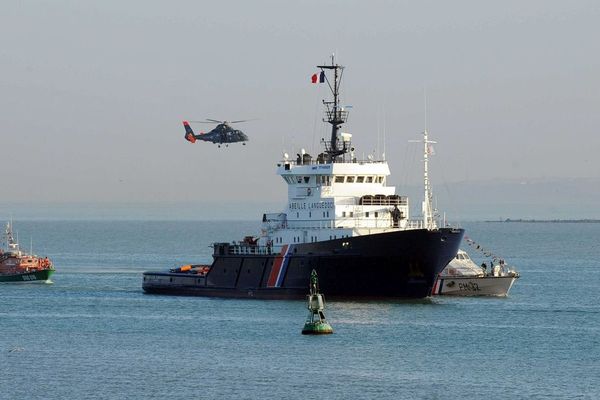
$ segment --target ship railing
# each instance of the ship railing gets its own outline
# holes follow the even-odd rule
[[[333,122],[337,124],[346,123],[349,113],[348,111],[341,109],[334,110],[333,106],[329,103],[325,103],[327,108],[324,113],[326,118],[324,121],[327,122]]]
[[[363,195],[359,200],[359,205],[381,205],[385,206],[404,205],[408,205],[408,196],[392,195]]]
[[[263,229],[270,231],[282,229],[286,229],[287,227],[287,221],[278,221],[277,223],[273,223],[270,221],[266,221],[268,222],[263,222]]]
[[[425,227],[424,221],[422,220],[408,220],[406,225],[407,229],[424,229]]]
[[[272,246],[264,246],[244,244],[235,244],[228,247],[228,255],[264,255],[273,254]]]
[[[319,221],[311,220],[299,220],[295,221],[288,221],[288,222],[285,228],[288,229],[331,229],[336,228],[336,222],[332,220],[323,220]]]
[[[369,219],[365,219],[354,217],[340,217],[335,220],[320,221],[308,220],[289,221],[286,227],[288,229],[295,230],[318,229],[350,229],[357,228],[380,229],[390,228],[413,229],[420,229],[424,226],[422,221],[411,221],[401,220],[395,227],[393,221],[390,217],[385,218],[385,217]]]
[[[329,164],[322,158],[313,158],[310,156],[308,157],[304,157],[293,160],[292,159],[286,160],[281,160],[278,164],[278,166],[284,166],[286,165],[291,166],[312,165],[316,165]],[[362,164],[376,164],[387,163],[383,160],[357,159],[355,156],[354,158],[345,155],[340,157],[341,162],[353,163]]]

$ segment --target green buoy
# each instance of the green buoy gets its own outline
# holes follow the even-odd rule
[[[318,291],[318,280],[316,271],[312,269],[310,281],[310,294],[307,296],[309,313],[306,321],[302,330],[302,334],[313,335],[328,334],[332,334],[333,330],[330,324],[326,321],[324,313],[324,297]]]

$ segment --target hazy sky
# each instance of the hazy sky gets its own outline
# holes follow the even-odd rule
[[[438,143],[432,167],[433,182],[580,177],[600,177],[600,1],[213,1],[4,1],[0,15],[0,147],[2,154],[0,201],[206,201],[285,200],[286,186],[273,171],[284,150],[294,155],[301,146],[310,151],[330,131],[320,120],[324,87],[308,82],[318,63],[326,62],[332,51],[345,68],[342,101],[353,106],[345,131],[352,133],[359,155],[383,150],[383,131],[394,185],[418,182],[421,160],[407,140],[416,139],[424,127],[424,87],[428,98],[427,127]],[[184,140],[181,119],[259,119],[239,126],[252,138],[247,146],[234,145],[226,149],[202,142],[192,145]]]

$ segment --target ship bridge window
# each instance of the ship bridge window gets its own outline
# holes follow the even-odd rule
[[[363,176],[358,176],[356,180],[356,183],[363,183],[365,179],[365,177]]]
[[[384,177],[382,176],[378,176],[377,179],[377,183],[383,183],[384,179]]]
[[[346,177],[343,176],[336,176],[335,178],[335,182],[338,183],[342,183],[344,182],[344,178]]]
[[[347,176],[346,181],[346,183],[354,183],[355,179],[355,177],[353,176]]]
[[[330,186],[331,185],[330,176],[326,175],[320,176],[320,179],[317,180],[323,185],[328,186]]]
[[[303,177],[299,176],[297,178],[297,183],[302,183],[302,178]]]
[[[304,181],[307,185],[309,183],[310,179],[310,177],[308,176],[304,176]]]
[[[373,183],[373,177],[371,176],[367,176],[366,179],[366,183]]]

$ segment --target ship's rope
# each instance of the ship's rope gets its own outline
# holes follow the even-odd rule
[[[466,235],[465,234],[464,239],[470,247],[477,251],[481,252],[485,257],[491,258],[494,262],[498,261],[505,260],[504,257],[502,257],[486,249],[480,244],[475,241]]]

